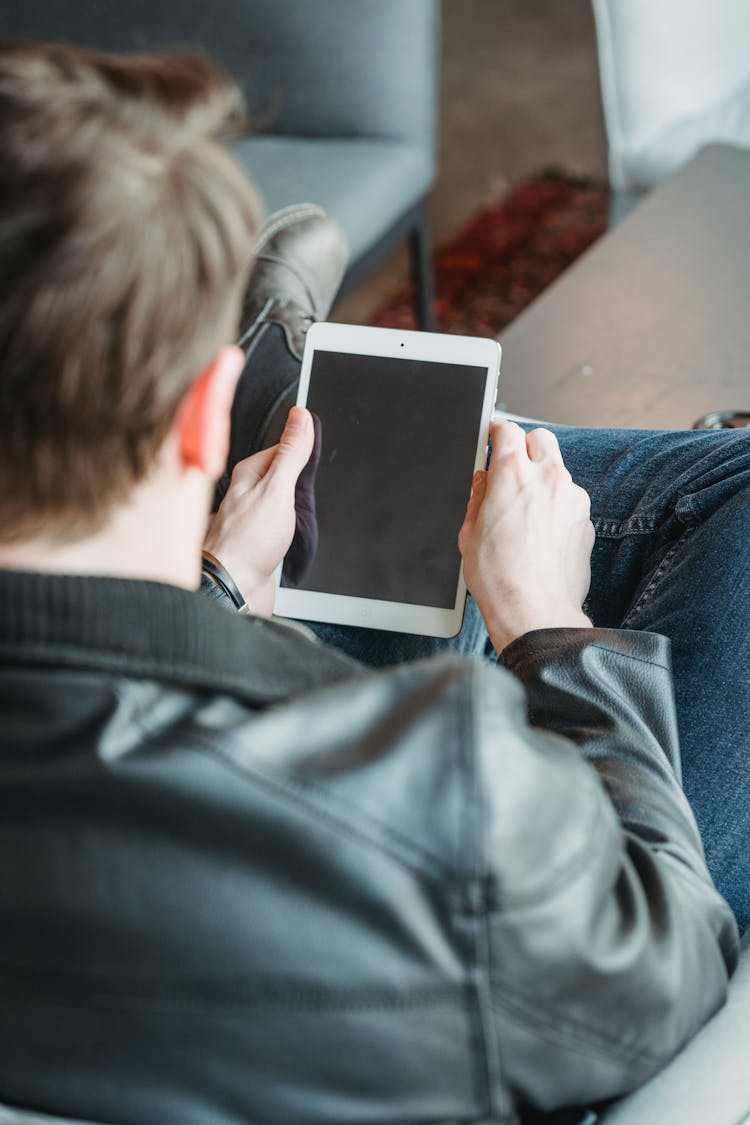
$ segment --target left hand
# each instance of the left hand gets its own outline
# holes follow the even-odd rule
[[[475,474],[472,494],[459,538],[467,586],[479,607],[496,651],[500,653],[512,641],[530,630],[556,628],[592,628],[592,624],[582,609],[591,578],[590,561],[595,536],[590,519],[590,501],[586,492],[571,480],[554,433],[541,427],[527,434],[515,424],[508,421],[492,424],[492,451],[489,469]]]
[[[229,488],[212,522],[203,545],[229,573],[254,613],[271,615],[275,596],[274,572],[290,547],[296,527],[295,489],[299,475],[309,460],[313,446],[314,432],[311,414],[303,407],[292,407],[280,443],[236,463]]]

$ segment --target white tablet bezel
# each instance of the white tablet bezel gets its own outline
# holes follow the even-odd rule
[[[485,466],[490,422],[497,394],[501,352],[499,342],[490,339],[329,323],[313,324],[307,335],[302,365],[297,403],[306,406],[314,353],[318,351],[440,362],[485,368],[487,372],[481,417],[478,421],[474,471]],[[275,614],[284,617],[418,634],[446,638],[456,635],[460,630],[464,614],[466,587],[461,566],[458,579],[455,603],[453,609],[316,592],[280,586],[281,566],[277,569]],[[470,476],[467,480],[467,501],[471,483]]]

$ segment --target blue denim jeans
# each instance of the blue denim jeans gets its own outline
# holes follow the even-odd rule
[[[750,429],[676,432],[551,427],[557,434],[566,464],[576,481],[590,493],[596,536],[587,609],[595,625],[654,631],[671,638],[676,702],[682,750],[682,780],[703,837],[708,865],[720,890],[735,911],[741,932],[750,926],[750,859],[744,850],[750,843]],[[450,641],[396,633],[310,624],[323,639],[374,667],[423,658],[448,648],[473,654],[492,655],[487,636],[476,606],[469,598],[462,632]],[[244,428],[248,414],[258,416],[252,402],[252,384],[246,377],[254,363],[251,355],[239,391],[238,428]],[[275,326],[264,336],[265,360],[284,344]]]

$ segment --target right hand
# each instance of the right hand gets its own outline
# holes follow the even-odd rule
[[[492,453],[488,470],[475,473],[472,494],[458,539],[467,586],[480,610],[497,653],[518,637],[531,630],[558,627],[592,627],[581,607],[590,586],[590,559],[594,541],[589,495],[574,483],[563,462],[557,439],[549,430],[537,429],[527,434],[513,422],[499,422],[491,427]]]
[[[307,410],[295,405],[291,410],[279,443],[235,464],[228,491],[211,522],[204,546],[229,573],[255,613],[272,614],[275,596],[274,572],[290,547],[296,528],[295,491],[298,479],[312,453],[314,437],[313,418]]]

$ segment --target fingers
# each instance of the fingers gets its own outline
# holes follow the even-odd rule
[[[525,441],[525,435],[522,429],[515,423],[504,420],[492,423],[490,430],[492,449],[491,464],[509,456],[516,456],[526,452]]]
[[[472,482],[472,489],[463,523],[459,531],[458,540],[459,550],[463,558],[468,548],[470,540],[474,534],[481,506],[486,494],[487,484],[487,472],[479,469],[474,475]]]
[[[266,475],[274,459],[276,447],[272,447],[254,454],[236,463],[232,471],[230,487],[227,496],[231,492],[233,496],[238,497],[252,490]]]
[[[528,459],[533,462],[551,461],[558,465],[564,465],[557,437],[547,428],[536,428],[527,434],[515,423],[504,420],[493,424],[491,431],[493,455],[500,459],[509,455],[521,456],[525,452]]]
[[[492,424],[490,434],[492,446],[488,472],[488,486],[494,490],[510,488],[517,489],[523,476],[525,467],[530,464],[526,450],[524,433],[515,423],[504,421]]]
[[[313,445],[314,433],[311,414],[303,408],[294,406],[291,411],[279,443],[249,456],[235,465],[232,475],[231,488],[236,495],[250,491],[267,477],[269,485],[277,482],[284,486],[295,485],[300,473],[309,460]]]
[[[581,513],[581,517],[589,521],[591,510],[591,499],[589,493],[579,485],[573,484],[572,489]]]
[[[526,448],[530,460],[536,463],[546,461],[558,467],[563,467],[563,460],[557,438],[550,430],[543,428],[537,428],[526,435]]]
[[[269,472],[280,485],[294,487],[302,470],[309,460],[313,450],[314,430],[312,418],[308,410],[302,407],[296,406],[291,409]]]
[[[465,519],[464,523],[473,523],[476,519],[486,492],[487,480],[487,475],[485,471],[480,470],[475,473],[472,483],[472,492],[467,507]]]
[[[520,426],[511,422],[503,421],[493,425],[491,433],[492,439],[492,455],[490,463],[490,473],[497,487],[502,481],[503,487],[518,487],[529,479],[528,475],[534,466],[545,472],[551,471],[570,481],[570,475],[565,467],[557,438],[554,433],[545,428],[538,428],[526,434]]]

